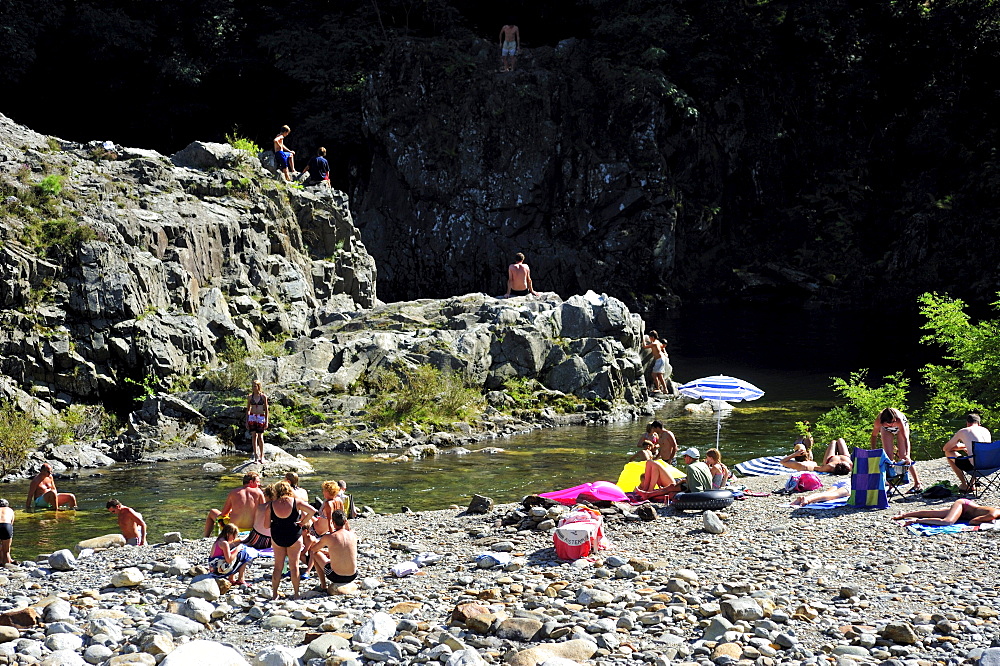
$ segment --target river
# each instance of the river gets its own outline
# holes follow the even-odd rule
[[[703,306],[685,309],[681,316],[651,318],[653,325],[667,341],[676,382],[714,374],[729,374],[749,381],[766,391],[759,401],[740,404],[722,418],[720,446],[727,464],[788,450],[794,438],[794,422],[814,418],[834,403],[830,376],[844,376],[853,369],[870,366],[875,374],[916,367],[921,361],[915,325],[883,326],[869,313],[807,312],[759,307]],[[418,511],[466,505],[472,493],[488,494],[498,502],[516,501],[526,494],[549,491],[600,479],[614,481],[646,424],[633,422],[597,427],[563,427],[486,443],[506,450],[501,454],[446,455],[403,463],[379,462],[369,455],[326,453],[307,456],[318,474],[303,481],[312,498],[324,479],[345,479],[357,502],[384,512],[399,511],[403,505]],[[227,491],[240,483],[237,477],[203,473],[200,460],[152,465],[122,465],[101,470],[83,470],[77,478],[59,481],[59,491],[76,493],[80,511],[25,513],[22,509],[28,483],[22,480],[0,487],[0,492],[17,510],[13,553],[17,560],[73,545],[82,539],[117,531],[115,517],[104,508],[108,498],[115,497],[143,514],[155,542],[167,531],[181,531],[188,539],[200,536],[207,510],[221,506]],[[716,422],[713,415],[691,415],[671,404],[656,415],[677,437],[682,450],[692,445],[703,451],[715,444]],[[240,457],[214,460],[230,467],[244,461]]]

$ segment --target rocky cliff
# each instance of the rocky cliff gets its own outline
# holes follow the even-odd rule
[[[434,46],[425,42],[395,49],[368,87],[365,124],[376,150],[363,196],[353,204],[365,243],[379,260],[381,287],[392,298],[443,297],[451,290],[504,293],[507,267],[516,251],[525,252],[537,286],[567,295],[591,290],[607,292],[631,304],[671,299],[677,247],[675,229],[681,208],[689,218],[712,217],[707,206],[681,189],[681,183],[714,178],[712,172],[697,172],[702,149],[698,141],[698,112],[689,98],[664,78],[653,96],[638,91],[632,100],[608,99],[602,73],[582,44],[570,39],[556,47],[532,48],[513,73],[497,73],[495,45],[479,39]]]
[[[7,325],[0,332],[0,386],[5,396],[37,416],[98,404],[125,417],[123,433],[75,430],[76,436],[99,437],[91,450],[72,446],[72,438],[56,438],[29,463],[37,466],[43,455],[69,466],[218,454],[226,441],[242,442],[245,395],[252,378],[265,381],[275,409],[270,440],[298,448],[354,450],[448,441],[457,426],[433,422],[428,430],[381,432],[371,429],[370,403],[386,404],[376,384],[380,373],[401,374],[420,368],[459,379],[486,408],[471,411],[463,434],[492,436],[524,430],[533,424],[584,423],[617,414],[649,413],[640,346],[644,322],[618,299],[592,292],[564,300],[555,294],[505,300],[477,293],[447,299],[385,304],[376,300],[374,261],[359,238],[343,193],[322,188],[307,190],[275,180],[256,159],[227,145],[195,142],[169,158],[155,152],[96,143],[80,145],[37,134],[0,116],[0,235],[0,314]]]
[[[94,144],[78,145],[39,135],[0,116],[0,304],[4,325],[0,333],[0,371],[29,395],[62,406],[79,399],[113,403],[136,393],[134,382],[158,388],[216,365],[224,344],[239,344],[251,353],[260,350],[261,343],[305,334],[335,313],[371,306],[376,302],[374,262],[361,242],[343,194],[286,188],[267,176],[257,160],[222,144],[195,144],[169,158],[152,151]]]

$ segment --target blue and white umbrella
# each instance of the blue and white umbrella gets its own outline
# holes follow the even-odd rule
[[[755,400],[761,397],[764,393],[761,389],[743,380],[729,376],[717,375],[694,380],[678,387],[680,394],[688,397],[727,402],[738,402]],[[718,415],[717,424],[717,439],[716,446],[718,447],[721,430],[721,410],[717,410]]]

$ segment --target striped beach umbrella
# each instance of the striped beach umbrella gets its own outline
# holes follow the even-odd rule
[[[736,402],[755,400],[764,395],[764,391],[746,381],[733,377],[721,375],[716,375],[695,380],[682,385],[678,389],[683,396],[713,401]],[[716,410],[718,415],[717,420],[717,440],[716,445],[718,448],[721,430],[721,410]]]

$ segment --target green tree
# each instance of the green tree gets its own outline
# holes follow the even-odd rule
[[[833,408],[819,417],[813,429],[816,441],[824,447],[832,439],[843,437],[849,445],[868,449],[873,421],[884,408],[893,407],[906,413],[909,388],[909,380],[900,372],[886,376],[879,386],[868,385],[867,379],[868,369],[863,369],[851,373],[847,379],[833,377],[833,388],[844,399],[844,403]],[[915,430],[911,422],[911,436]]]

